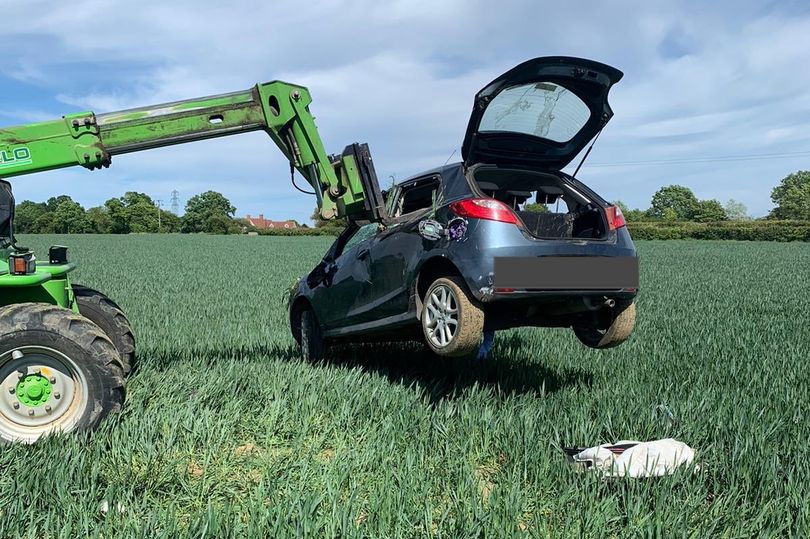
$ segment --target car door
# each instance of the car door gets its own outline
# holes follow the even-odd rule
[[[333,260],[325,261],[324,276],[319,287],[315,290],[313,299],[322,324],[328,329],[338,328],[353,325],[367,320],[368,300],[371,288],[369,245],[379,229],[379,223],[370,223],[358,228],[333,255]]]
[[[387,226],[375,236],[369,247],[371,260],[370,275],[373,286],[368,300],[372,310],[374,319],[381,319],[407,312],[410,298],[412,270],[420,259],[425,248],[425,242],[418,231],[419,222],[430,215],[434,207],[441,204],[440,175],[432,174],[403,183],[396,192],[396,199],[392,201]]]

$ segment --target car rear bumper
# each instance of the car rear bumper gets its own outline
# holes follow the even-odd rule
[[[515,225],[489,221],[471,223],[468,239],[462,243],[452,243],[446,255],[458,268],[473,296],[481,302],[511,300],[520,297],[531,297],[543,301],[556,297],[609,295],[613,296],[634,295],[638,289],[638,261],[632,240],[624,228],[611,232],[607,238],[598,240],[540,240],[526,237]],[[503,270],[512,267],[512,277],[522,277],[516,280],[501,278]]]

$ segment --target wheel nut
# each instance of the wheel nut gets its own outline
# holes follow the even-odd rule
[[[53,396],[54,396],[55,399],[59,399],[61,398],[61,394],[58,392],[54,392]]]
[[[55,376],[51,376],[49,379],[49,381],[51,384],[55,384],[56,382],[56,378]]]
[[[8,390],[10,394],[14,394],[15,392],[15,388],[13,386],[9,386],[8,389]]]
[[[52,409],[50,405],[45,405],[45,409],[46,413],[51,413]]]
[[[12,359],[17,360],[19,360],[23,358],[24,356],[22,352],[18,350],[16,350],[12,352]]]
[[[34,370],[33,368],[33,373],[38,375],[41,374],[41,369],[39,368],[35,368]]]
[[[35,414],[35,413],[34,409],[29,409],[28,414],[30,416],[34,416]]]
[[[19,402],[14,402],[12,405],[15,410],[18,409],[19,409],[20,405]]]

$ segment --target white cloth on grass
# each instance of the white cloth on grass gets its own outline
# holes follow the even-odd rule
[[[586,470],[595,471],[609,477],[652,477],[672,474],[676,468],[690,465],[694,460],[694,450],[684,443],[671,438],[645,442],[623,440],[613,444],[605,444],[586,449],[572,456],[573,462],[580,465]]]

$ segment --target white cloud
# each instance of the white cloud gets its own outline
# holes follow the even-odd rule
[[[278,78],[309,85],[315,100],[313,108],[330,152],[356,140],[370,142],[381,179],[393,173],[399,178],[443,162],[461,143],[474,92],[505,69],[532,56],[556,54],[585,56],[615,65],[627,73],[610,99],[616,114],[590,158],[591,162],[622,162],[806,150],[809,144],[804,126],[810,118],[810,72],[804,69],[810,59],[810,16],[786,11],[782,5],[750,0],[714,3],[668,1],[571,2],[556,6],[526,0],[507,2],[329,0],[310,5],[286,0],[274,3],[136,0],[100,1],[13,0],[5,2],[0,34],[7,61],[0,73],[50,94],[65,110],[54,104],[54,115],[86,107],[101,112],[244,89],[259,81]],[[292,196],[284,161],[265,137],[259,134],[182,146],[119,158],[107,172],[62,171],[15,183],[19,197],[43,198],[65,189],[88,205],[135,186],[166,200],[172,187],[190,193],[216,187],[232,197],[241,212],[307,218],[313,200]],[[670,182],[688,184],[700,196],[742,199],[754,213],[766,213],[770,188],[787,172],[806,165],[799,159],[583,169],[582,177],[608,198],[621,198],[635,206],[645,206],[655,189]],[[15,116],[29,122],[32,110],[44,108],[26,101]],[[4,109],[15,108],[5,98]]]

